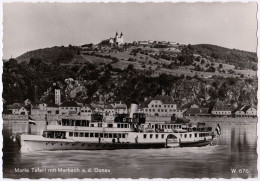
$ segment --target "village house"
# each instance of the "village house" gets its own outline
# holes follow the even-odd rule
[[[107,104],[109,105],[105,105],[104,110],[104,115],[102,116],[115,116],[115,110],[111,104]]]
[[[17,115],[28,115],[29,113],[29,112],[26,108],[22,103],[15,103],[11,105],[9,105],[7,106],[7,110],[10,114]]]
[[[210,108],[191,108],[187,110],[184,114],[186,116],[210,116],[209,109]]]
[[[81,106],[81,112],[80,110],[81,113],[79,114],[86,116],[91,116],[94,112],[95,108],[88,104],[86,106],[85,104],[82,108]]]
[[[155,98],[151,99],[150,99],[146,101],[143,109],[145,114],[149,116],[172,116],[177,109],[177,105],[170,96],[156,96]]]
[[[227,104],[223,102],[217,102],[213,107],[212,111],[212,115],[217,116],[224,116],[231,117],[232,115],[232,111],[234,110],[233,106]]]
[[[110,104],[115,110],[115,114],[127,114],[128,110],[127,112],[127,106],[124,102],[120,101],[113,101],[115,102],[110,102]]]
[[[77,114],[75,115],[79,114],[81,108],[80,107],[77,103],[78,102],[74,101],[67,100],[61,104],[59,108],[59,114],[62,115],[73,115]]]
[[[257,109],[253,106],[249,106],[247,107],[249,108],[245,109],[246,113],[246,116],[249,117],[257,117]]]

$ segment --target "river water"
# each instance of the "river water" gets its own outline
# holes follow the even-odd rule
[[[257,123],[256,119],[250,119],[240,120],[232,118],[225,119],[211,120],[205,124],[215,127],[219,123],[221,123],[222,133],[218,140],[216,145],[196,148],[181,148],[157,149],[117,150],[77,151],[52,151],[21,153],[19,151],[19,145],[11,140],[10,136],[14,134],[28,132],[28,126],[26,122],[4,121],[3,126],[3,177],[6,178],[70,178],[257,178]],[[31,125],[31,134],[40,134],[45,124],[38,121],[37,125]],[[16,168],[23,169],[28,169],[27,172],[18,172]],[[40,168],[42,172],[33,172],[33,168]]]

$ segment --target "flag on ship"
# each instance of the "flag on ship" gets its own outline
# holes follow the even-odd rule
[[[219,124],[218,124],[216,128],[217,134],[220,135],[221,133],[221,128]]]
[[[35,121],[29,116],[28,115],[29,123],[30,124],[36,125]]]

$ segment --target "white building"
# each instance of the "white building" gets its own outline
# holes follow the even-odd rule
[[[257,117],[257,109],[255,107],[251,107],[251,105],[246,111],[246,116],[249,117]]]
[[[27,109],[25,108],[23,104],[19,103],[13,103],[15,104],[9,105],[8,104],[7,109],[11,114],[18,115],[28,115],[29,113]]]
[[[68,100],[64,102],[60,105],[59,110],[59,114],[62,115],[76,115],[74,114],[78,115],[80,111],[81,108],[80,107],[77,103],[76,101],[70,101]]]
[[[146,104],[143,108],[145,114],[149,116],[171,116],[175,113],[177,109],[177,105],[170,96],[156,96],[155,98],[147,100],[146,103]]]

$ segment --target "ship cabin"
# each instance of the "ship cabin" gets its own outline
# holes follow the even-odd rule
[[[174,130],[181,130],[182,128],[182,124],[168,123],[145,123],[143,126],[143,132],[174,132]]]

